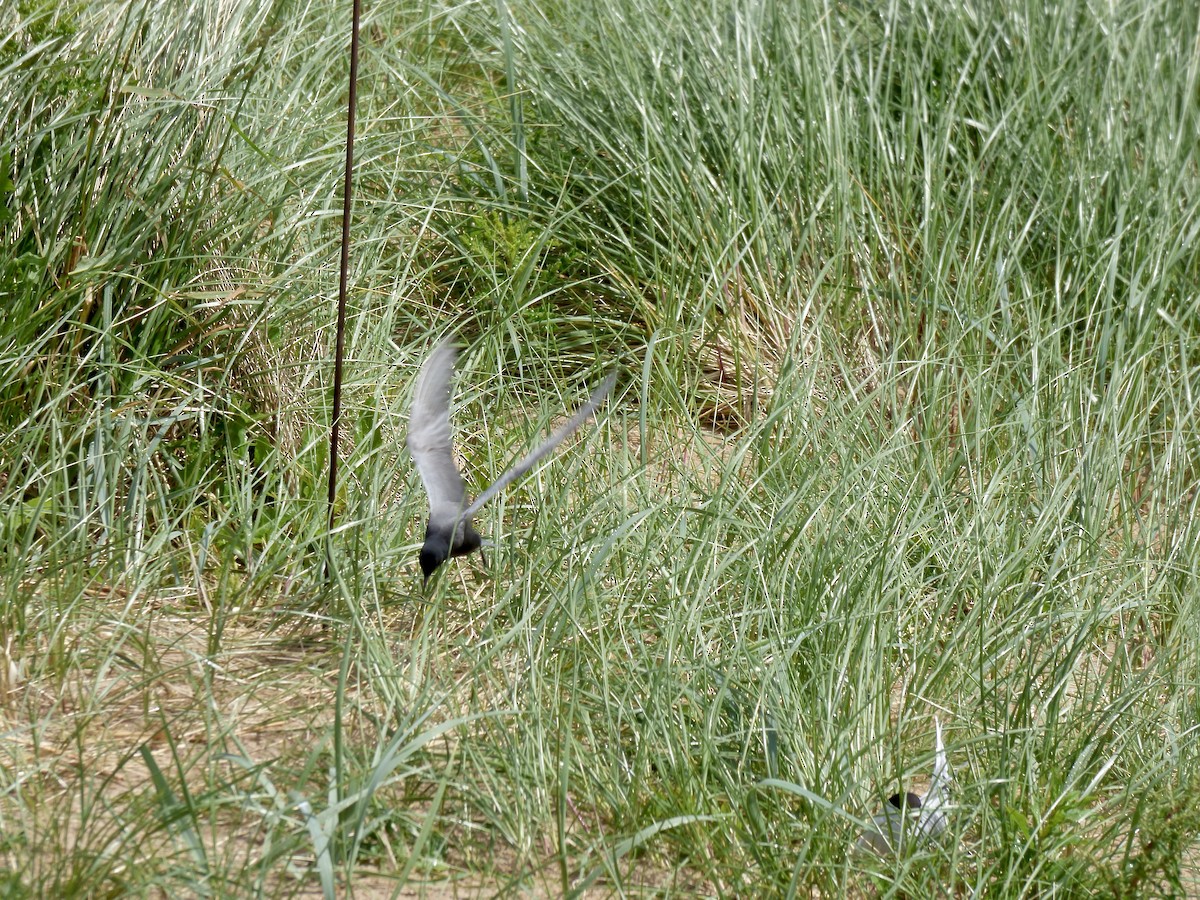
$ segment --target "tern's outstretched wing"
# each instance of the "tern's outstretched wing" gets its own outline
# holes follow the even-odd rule
[[[565,424],[561,426],[541,444],[497,479],[494,483],[479,495],[473,503],[462,512],[462,518],[468,518],[474,514],[503,489],[527,473],[539,462],[548,455],[564,440],[580,427],[587,418],[592,415],[612,389],[617,378],[614,370]]]
[[[454,346],[447,341],[438,345],[424,362],[418,375],[411,404],[406,443],[416,465],[428,497],[431,524],[449,528],[460,515],[465,504],[465,485],[454,459],[449,411],[452,378],[456,353]]]

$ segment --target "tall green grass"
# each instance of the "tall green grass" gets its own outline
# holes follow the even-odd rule
[[[326,536],[323,493],[349,34],[349,4],[108,2],[67,6],[24,0],[0,15],[0,440],[1,882],[11,895],[371,895],[410,890],[556,895],[1189,895],[1198,892],[1198,485],[1200,14],[1187,3],[1053,4],[654,2],[365,4],[339,528]],[[623,378],[598,423],[479,518],[495,550],[448,566],[427,592],[414,566],[424,500],[402,444],[409,386],[432,341],[454,329],[465,341],[454,411],[462,467],[476,490],[498,475],[616,362]],[[947,841],[893,861],[852,854],[857,828],[888,795],[931,772],[934,714],[943,722],[956,785]],[[320,574],[327,540],[335,562],[331,585]]]

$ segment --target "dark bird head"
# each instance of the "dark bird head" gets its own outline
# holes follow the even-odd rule
[[[901,810],[910,809],[920,809],[922,805],[922,801],[919,796],[911,792],[907,792],[902,795],[898,793],[893,795],[889,798],[888,802],[893,808]]]
[[[430,577],[436,570],[450,555],[450,543],[448,538],[443,535],[427,531],[425,541],[419,554],[419,561],[424,577],[426,585]]]

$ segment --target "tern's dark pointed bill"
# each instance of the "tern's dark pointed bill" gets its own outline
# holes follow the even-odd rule
[[[501,490],[528,472],[590,417],[612,389],[617,374],[612,373],[570,419],[530,453],[501,476],[472,503],[467,504],[465,484],[454,460],[449,412],[451,387],[456,351],[451,342],[443,342],[432,351],[419,372],[412,401],[406,442],[416,465],[429,500],[429,516],[424,544],[419,557],[425,580],[449,557],[467,554],[480,547],[481,538],[472,526],[471,517]]]

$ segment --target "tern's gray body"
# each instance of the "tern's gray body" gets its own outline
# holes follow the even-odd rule
[[[915,841],[928,841],[939,837],[947,827],[946,803],[952,776],[943,743],[940,722],[935,718],[936,740],[934,769],[929,789],[923,797],[912,792],[894,794],[872,820],[872,827],[861,834],[856,845],[862,850],[873,851],[884,856],[900,853]]]
[[[525,474],[550,453],[592,414],[611,390],[615,381],[615,373],[611,374],[571,418],[524,458],[501,476],[471,503],[467,503],[465,483],[454,460],[449,412],[452,378],[456,353],[454,346],[448,340],[438,345],[424,362],[418,375],[411,407],[406,443],[413,458],[428,496],[429,514],[424,543],[418,558],[426,580],[447,558],[469,554],[481,546],[482,540],[472,524],[472,516],[501,490]]]

